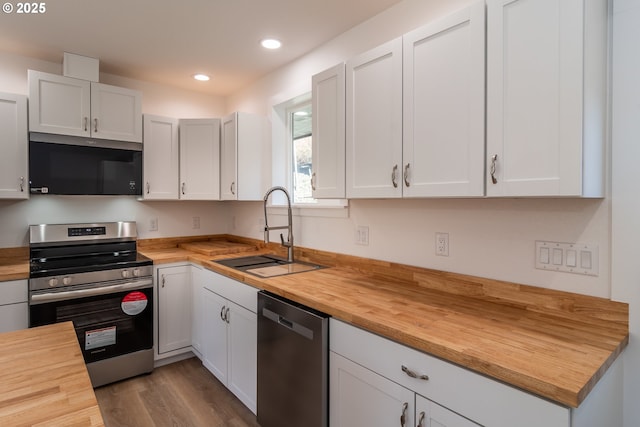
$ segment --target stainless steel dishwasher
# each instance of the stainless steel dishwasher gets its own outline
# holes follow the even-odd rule
[[[328,315],[261,290],[258,294],[257,420],[261,427],[328,427]]]

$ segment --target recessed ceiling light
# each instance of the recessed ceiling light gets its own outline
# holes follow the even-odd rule
[[[296,116],[308,116],[308,112],[304,111],[297,111],[293,114]]]
[[[262,39],[261,44],[264,48],[269,49],[276,49],[280,48],[282,44],[279,40],[275,39]]]
[[[211,78],[207,75],[203,74],[196,74],[192,77],[195,79],[199,81],[209,81],[210,79]]]

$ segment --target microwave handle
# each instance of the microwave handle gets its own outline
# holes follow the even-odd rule
[[[33,294],[30,297],[30,304],[34,305],[64,300],[68,300],[93,296],[115,293],[123,291],[138,289],[149,288],[153,286],[153,282],[152,279],[141,279],[120,284],[107,286],[75,290],[56,292],[52,292]]]

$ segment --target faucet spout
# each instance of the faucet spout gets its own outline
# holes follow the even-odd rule
[[[293,262],[294,260],[293,252],[294,253],[292,225],[292,218],[291,199],[287,190],[281,186],[275,186],[266,191],[263,202],[265,223],[264,234],[264,242],[269,244],[269,231],[279,229],[287,229],[287,241],[284,240],[283,234],[280,233],[281,245],[287,248],[287,262]],[[288,222],[287,226],[277,226],[269,227],[268,223],[267,208],[268,197],[275,191],[282,191],[285,195],[287,200],[288,216]]]

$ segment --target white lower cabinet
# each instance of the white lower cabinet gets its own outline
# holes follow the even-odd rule
[[[14,281],[0,282],[0,333],[28,328],[28,287],[27,280],[16,280]]]
[[[391,426],[395,425],[404,426],[433,427],[471,427],[479,425],[429,400],[398,384],[331,351],[330,355],[331,385],[331,399],[330,403],[331,413],[330,423],[332,427],[354,427]]]
[[[205,271],[205,280],[201,295],[201,318],[202,359],[204,366],[210,371],[244,404],[254,413],[256,413],[257,376],[257,326],[256,303],[257,293],[256,289],[210,271]]]
[[[158,321],[157,325],[158,331],[157,352],[159,356],[165,354],[172,355],[178,353],[190,351],[192,338],[191,334],[192,326],[192,301],[191,278],[191,265],[186,265],[158,268],[156,272],[156,295],[158,303]]]
[[[492,427],[594,427],[622,425],[622,363],[617,361],[613,364],[578,408],[568,408],[437,358],[331,318],[330,329],[330,422],[332,427],[384,427],[396,425],[441,427],[482,425]],[[406,402],[405,424],[399,423]]]
[[[479,425],[441,406],[419,395],[416,395],[415,404],[415,411],[416,421],[415,425],[418,427],[473,427]]]

